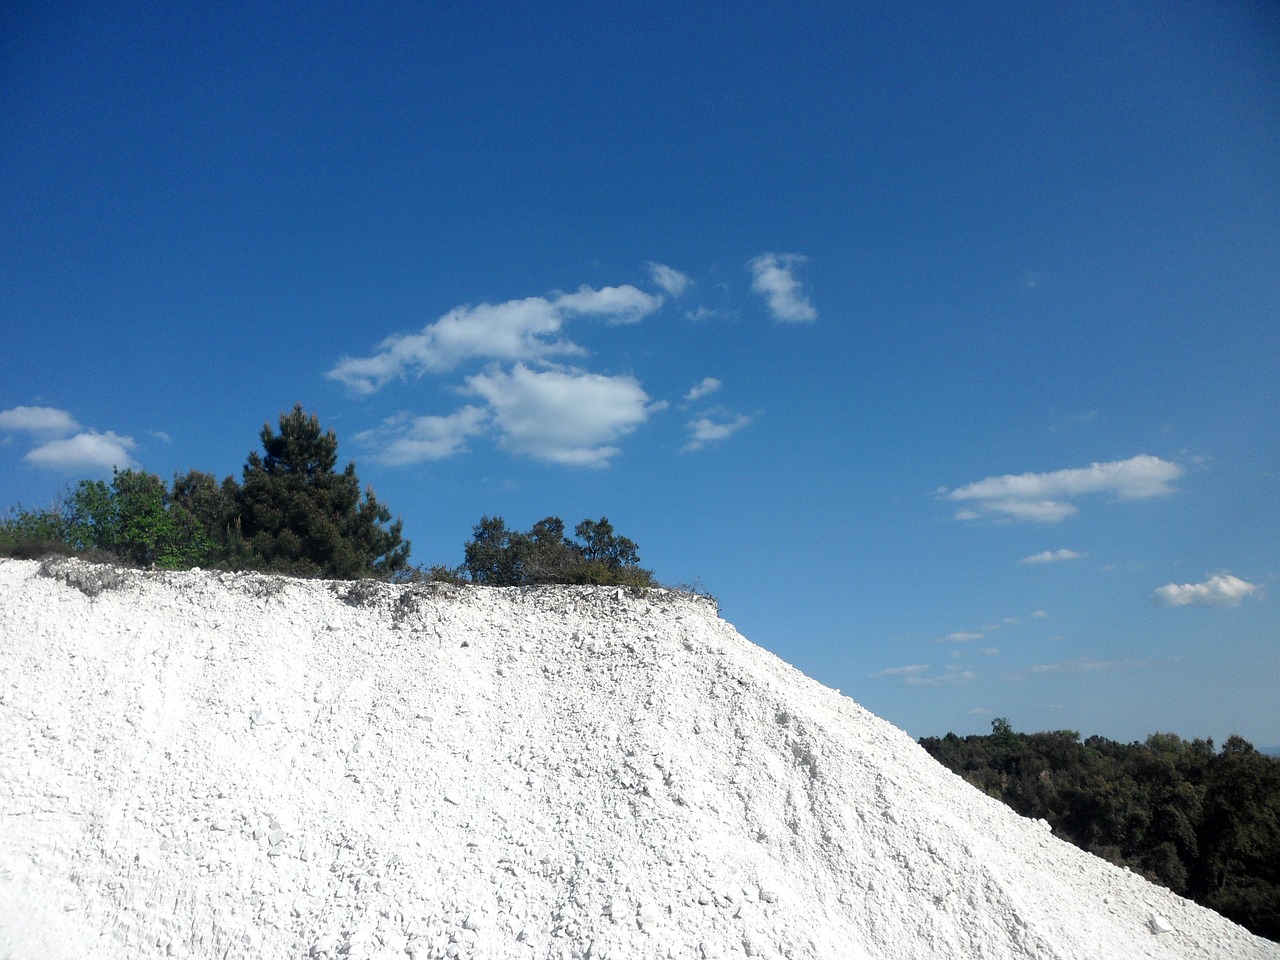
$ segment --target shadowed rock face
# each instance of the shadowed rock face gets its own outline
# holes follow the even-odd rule
[[[969,787],[931,760],[907,735],[752,645],[718,617],[712,602],[669,592],[567,587],[504,589],[333,584],[236,574],[122,572],[70,562],[1,561],[0,590],[0,957],[548,957],[1113,958],[1280,958],[1280,950],[1202,908],[1073,848]]]

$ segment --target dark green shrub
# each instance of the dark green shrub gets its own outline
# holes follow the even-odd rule
[[[656,585],[651,572],[640,567],[636,543],[628,538],[616,535],[607,518],[581,521],[575,529],[576,541],[564,536],[564,523],[557,517],[548,517],[537,522],[527,533],[509,530],[502,518],[485,516],[473,530],[473,539],[465,545],[463,569],[473,582],[494,586],[519,586],[551,583],[613,585],[643,588]]]
[[[363,498],[353,462],[337,473],[337,439],[332,431],[322,432],[318,419],[298,406],[280,417],[278,435],[267,423],[260,434],[265,456],[250,452],[239,488],[228,491],[236,507],[228,533],[229,559],[232,564],[294,574],[349,579],[367,577],[390,578],[407,565],[410,545],[401,539],[402,521],[391,522],[390,510],[377,501],[371,489],[364,490]]]

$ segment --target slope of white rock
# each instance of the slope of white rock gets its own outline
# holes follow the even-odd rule
[[[1280,946],[1066,844],[945,772],[904,733],[745,640],[705,600],[657,591],[641,597],[613,588],[496,589],[333,584],[248,575],[119,571],[68,561],[0,561],[0,958],[584,958],[1117,958],[1280,958]]]

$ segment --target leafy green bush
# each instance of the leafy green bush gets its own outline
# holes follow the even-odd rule
[[[509,530],[502,518],[485,516],[473,529],[473,539],[465,545],[463,569],[472,582],[495,586],[516,586],[552,583],[618,585],[643,588],[656,585],[651,571],[640,567],[636,543],[628,538],[617,535],[606,517],[596,521],[584,520],[575,527],[575,541],[565,536],[563,521],[553,516],[539,521],[527,532]]]

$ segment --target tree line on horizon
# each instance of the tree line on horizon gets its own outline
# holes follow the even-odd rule
[[[483,517],[465,546],[462,565],[413,567],[409,563],[411,544],[402,537],[402,524],[368,487],[362,491],[353,461],[338,471],[337,436],[299,405],[279,417],[278,432],[265,423],[260,435],[263,452],[249,452],[239,480],[194,470],[176,475],[170,485],[154,474],[132,469],[114,471],[112,481],[83,480],[47,508],[12,507],[0,521],[0,555],[34,557],[65,553],[141,568],[254,570],[328,579],[444,580],[502,586],[554,583],[611,584],[643,587],[657,585],[651,572],[640,566],[636,543],[616,533],[607,518],[581,521],[569,539],[559,518],[547,516],[526,533],[508,529],[502,517]]]
[[[976,787],[1027,817],[1047,820],[1056,835],[1093,854],[1138,873],[1233,920],[1257,935],[1280,941],[1280,759],[1262,754],[1247,741],[1233,734],[1217,752],[1211,739],[1185,740],[1174,734],[1156,733],[1140,743],[1123,744],[1095,735],[1082,741],[1076,730],[1018,734],[1004,717],[994,719],[990,735],[925,737],[918,742],[932,757]]]

